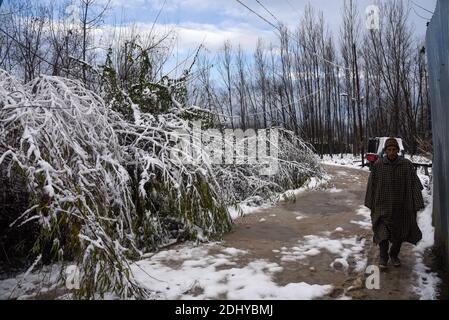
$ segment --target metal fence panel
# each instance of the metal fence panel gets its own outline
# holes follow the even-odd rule
[[[448,130],[449,122],[449,0],[438,0],[436,9],[428,28],[426,38],[427,56],[428,60],[430,77],[429,81],[430,85],[433,142],[434,156],[433,162],[434,200],[433,214],[435,230],[435,245],[441,250],[446,266],[449,266],[448,224],[449,210],[449,128]]]

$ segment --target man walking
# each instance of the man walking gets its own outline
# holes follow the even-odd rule
[[[398,156],[399,148],[399,144],[395,138],[388,138],[385,143],[384,149],[386,156],[380,159],[374,164],[368,180],[367,190],[365,200],[365,206],[371,209],[372,226],[374,234],[374,243],[379,245],[380,252],[379,267],[386,269],[389,259],[394,266],[399,267],[401,263],[398,256],[403,242],[408,242],[415,245],[422,239],[422,234],[417,224],[416,216],[418,211],[424,208],[424,203],[421,191],[423,187],[415,171],[413,164],[409,160]]]

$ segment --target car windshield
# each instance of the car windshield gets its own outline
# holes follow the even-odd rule
[[[368,153],[377,153],[378,139],[370,139],[368,143]]]

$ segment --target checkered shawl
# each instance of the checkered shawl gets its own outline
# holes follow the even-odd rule
[[[416,218],[417,212],[425,207],[421,191],[423,187],[417,175],[413,165],[408,159],[398,158],[392,163],[385,157],[376,162],[373,167],[369,177],[365,199],[365,206],[371,209],[371,216],[374,235],[374,242],[379,243],[384,240],[389,240],[393,242],[408,242],[415,244],[422,238],[422,234],[417,224]]]

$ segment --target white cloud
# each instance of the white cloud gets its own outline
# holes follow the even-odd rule
[[[240,44],[243,50],[253,51],[256,46],[258,38],[263,38],[266,42],[277,40],[274,32],[261,30],[246,24],[223,25],[219,25],[195,23],[182,23],[180,24],[155,24],[153,30],[154,34],[164,34],[169,30],[173,30],[177,33],[178,41],[178,50],[182,52],[194,50],[204,41],[204,45],[211,51],[219,50],[223,45],[226,40],[230,40],[235,47]],[[148,34],[152,29],[153,23],[136,23],[135,27],[138,33],[142,35]],[[111,26],[107,26],[102,29],[101,34],[105,35],[114,32],[115,27]],[[121,28],[133,28],[133,26],[129,26]]]
[[[255,48],[258,38],[262,38],[266,39],[274,36],[272,32],[263,31],[259,29],[245,25],[226,26],[226,27],[208,24],[198,24],[188,23],[190,24],[179,25],[177,29],[179,33],[179,38],[183,47],[192,48],[196,46],[205,38],[205,46],[211,50],[217,50],[223,46],[223,44],[226,40],[230,40],[232,44],[236,46],[240,44],[244,50],[252,50]]]

